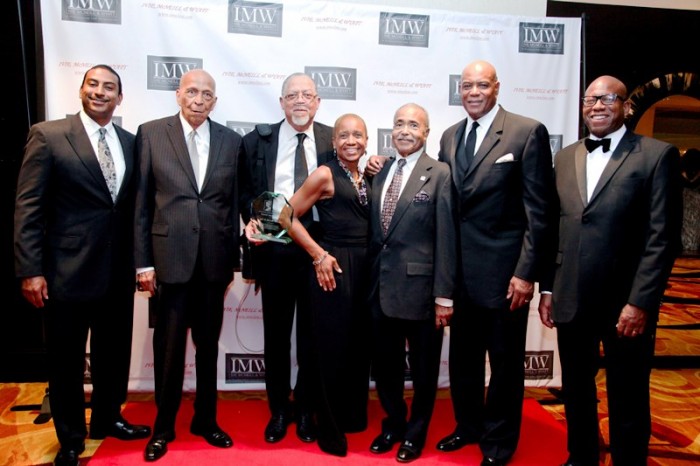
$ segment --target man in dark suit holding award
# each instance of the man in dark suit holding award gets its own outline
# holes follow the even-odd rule
[[[515,452],[520,432],[524,391],[524,359],[529,303],[545,257],[549,224],[548,209],[552,191],[552,163],[548,132],[541,123],[509,112],[496,105],[500,84],[494,67],[486,61],[476,61],[466,66],[461,76],[461,98],[468,117],[444,131],[438,159],[449,163],[459,196],[459,221],[461,256],[461,283],[451,328],[449,361],[451,393],[457,426],[453,433],[437,443],[438,451],[453,451],[469,443],[478,442],[484,456],[481,465],[504,465]],[[488,393],[484,398],[485,356],[488,351],[491,372]]]
[[[126,402],[131,352],[135,272],[132,258],[133,206],[134,136],[111,122],[114,110],[122,101],[122,85],[119,75],[108,65],[97,65],[86,72],[79,92],[83,108],[78,114],[59,120],[39,123],[31,128],[18,181],[14,231],[16,276],[21,279],[22,294],[30,304],[45,310],[51,412],[60,446],[54,463],[59,466],[78,465],[86,434],[83,382],[86,346],[89,330],[92,385],[90,438],[101,439],[110,436],[125,440],[144,438],[150,434],[150,428],[129,423],[120,416],[121,404]]]
[[[158,296],[153,343],[156,405],[158,409],[153,435],[145,450],[145,460],[154,462],[167,452],[167,443],[175,439],[175,419],[181,401],[188,326],[196,349],[196,396],[190,430],[213,446],[227,448],[232,446],[232,440],[218,425],[216,420],[218,343],[223,319],[225,292],[239,263],[238,231],[239,224],[236,171],[241,136],[208,118],[217,100],[214,80],[207,72],[197,69],[183,74],[176,96],[180,110],[179,114],[142,124],[137,132],[136,143],[139,166],[136,198],[135,253],[139,284],[142,289]]]
[[[450,322],[457,269],[457,243],[455,217],[455,195],[448,166],[425,154],[425,144],[429,131],[428,113],[417,104],[407,104],[396,110],[391,140],[398,153],[395,161],[386,164],[372,180],[372,205],[370,215],[371,232],[368,253],[370,265],[370,306],[372,314],[374,339],[373,373],[380,402],[387,416],[382,422],[382,431],[371,444],[370,451],[377,454],[390,451],[395,443],[401,442],[396,458],[400,462],[409,462],[418,458],[423,448],[435,401],[444,327]],[[407,420],[407,406],[403,396],[407,340],[409,348],[408,354],[414,391],[410,415]]]
[[[245,278],[254,278],[262,291],[266,388],[271,418],[265,430],[265,441],[272,443],[280,441],[286,434],[288,424],[296,417],[297,435],[302,441],[313,442],[316,437],[309,369],[310,303],[308,277],[311,264],[306,253],[297,244],[268,243],[251,248],[253,274]],[[332,128],[314,121],[320,102],[314,81],[307,74],[295,73],[285,79],[279,101],[286,118],[274,125],[261,124],[245,136],[240,162],[241,197],[241,214],[246,223],[250,220],[252,203],[264,191],[280,193],[289,200],[311,171],[333,158]],[[290,401],[290,364],[291,336],[296,308],[296,335],[298,370],[294,395],[294,410]],[[319,228],[315,212],[311,211],[300,219],[313,236]]]
[[[599,439],[596,377],[600,364],[600,343],[603,343],[610,426],[610,449],[614,465],[646,465],[651,428],[649,385],[659,307],[674,260],[680,248],[680,230],[682,214],[679,151],[670,144],[635,134],[624,126],[624,119],[630,107],[625,85],[612,76],[600,76],[588,87],[583,98],[582,115],[591,137],[578,141],[557,153],[554,161],[559,225],[556,255],[551,264],[553,280],[542,281],[541,288],[553,292],[541,296],[539,311],[544,326],[557,328],[566,418],[569,458],[565,466],[595,466],[599,464]]]

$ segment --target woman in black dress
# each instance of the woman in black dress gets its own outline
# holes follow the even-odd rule
[[[337,119],[334,129],[333,143],[337,158],[313,171],[290,201],[294,211],[294,219],[288,230],[294,241],[307,251],[314,266],[311,279],[313,346],[316,357],[315,378],[316,412],[318,427],[318,446],[325,452],[339,456],[347,455],[347,440],[344,433],[363,431],[367,425],[367,408],[369,377],[369,314],[367,306],[367,272],[366,253],[369,211],[368,204],[369,188],[359,167],[360,158],[364,155],[367,142],[367,130],[364,121],[358,115],[346,114]],[[298,219],[312,207],[316,207],[323,232],[322,240],[314,241]],[[246,229],[249,239],[256,227],[250,223]]]

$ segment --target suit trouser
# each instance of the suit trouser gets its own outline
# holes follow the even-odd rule
[[[196,352],[195,356],[196,370],[196,394],[192,424],[200,429],[213,429],[216,425],[218,344],[223,317],[224,294],[228,283],[206,281],[201,266],[198,265],[192,278],[185,284],[159,283],[157,313],[153,338],[155,389],[155,395],[158,411],[152,435],[172,440],[175,435],[174,429],[177,412],[182,398],[185,364],[187,333],[189,327]]]
[[[588,465],[597,465],[599,457],[599,433],[597,388],[595,378],[600,366],[600,344],[602,340],[605,357],[606,387],[608,400],[610,435],[610,449],[613,462],[616,466],[642,466],[647,464],[648,446],[651,433],[649,382],[653,357],[656,323],[648,321],[644,334],[634,338],[621,338],[616,335],[615,320],[609,320],[605,323],[593,321],[584,317],[579,317],[568,323],[557,323],[559,353],[562,370],[562,380],[567,426],[567,440],[570,459]]]
[[[91,402],[91,425],[106,426],[120,419],[121,404],[126,402],[131,352],[133,316],[133,289],[119,292],[111,290],[102,298],[83,302],[65,301],[55,298],[46,301],[47,337],[47,348],[49,364],[49,396],[51,411],[58,439],[63,448],[79,448],[86,436],[85,411],[85,396],[83,382],[85,370],[86,342],[90,331],[90,364],[92,389]]]
[[[436,329],[434,318],[423,320],[412,320],[392,318],[383,315],[378,316],[376,310],[373,314],[373,329],[374,353],[372,366],[378,397],[387,416],[382,422],[382,432],[395,434],[414,443],[421,449],[424,445],[436,398],[443,334],[443,329]],[[406,419],[408,411],[404,396],[404,382],[406,355],[406,342],[408,342],[408,356],[414,392],[410,416]]]
[[[524,363],[528,310],[528,305],[512,311],[505,309],[491,309],[468,304],[456,308],[451,325],[449,363],[451,394],[457,424],[456,432],[473,441],[478,441],[484,455],[506,460],[513,455],[517,447],[520,433],[524,392]],[[485,365],[487,351],[491,373],[488,388],[484,399]]]
[[[259,247],[267,249],[256,253],[255,261],[258,268],[257,277],[261,284],[264,332],[265,378],[269,407],[273,415],[290,410],[289,396],[291,391],[291,364],[290,359],[292,330],[294,323],[295,309],[297,318],[296,327],[296,335],[298,370],[294,394],[294,399],[301,411],[311,411],[312,404],[307,369],[311,357],[310,352],[310,294],[309,271],[312,259],[295,244],[281,245],[270,243]]]

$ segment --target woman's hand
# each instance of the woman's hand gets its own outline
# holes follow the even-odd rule
[[[335,257],[334,257],[327,252],[324,252],[321,256],[313,261],[314,266],[319,284],[324,291],[333,291],[336,287],[334,272],[342,274],[342,271]]]

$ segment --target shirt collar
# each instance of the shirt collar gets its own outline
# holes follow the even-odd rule
[[[102,126],[101,126],[90,117],[87,114],[83,109],[81,109],[79,115],[82,123],[88,134],[91,135],[97,133]],[[112,121],[111,119],[104,127],[107,131],[107,135],[112,135],[115,131]]]
[[[286,119],[284,119],[280,127],[280,134],[281,140],[290,140],[294,139],[299,132],[292,127]],[[312,124],[302,133],[306,134],[307,138],[312,141],[315,142],[313,127],[313,121]]]
[[[501,107],[499,105],[495,105],[492,109],[484,115],[476,120],[472,120],[471,117],[467,116],[468,124],[468,129],[470,129],[470,126],[473,121],[477,121],[480,127],[485,129],[489,129],[494,120],[496,115]]]
[[[209,141],[210,125],[208,117],[196,130],[201,140]],[[181,111],[178,115],[180,119],[183,129],[186,140],[190,133],[194,130],[192,127],[183,116]]]

